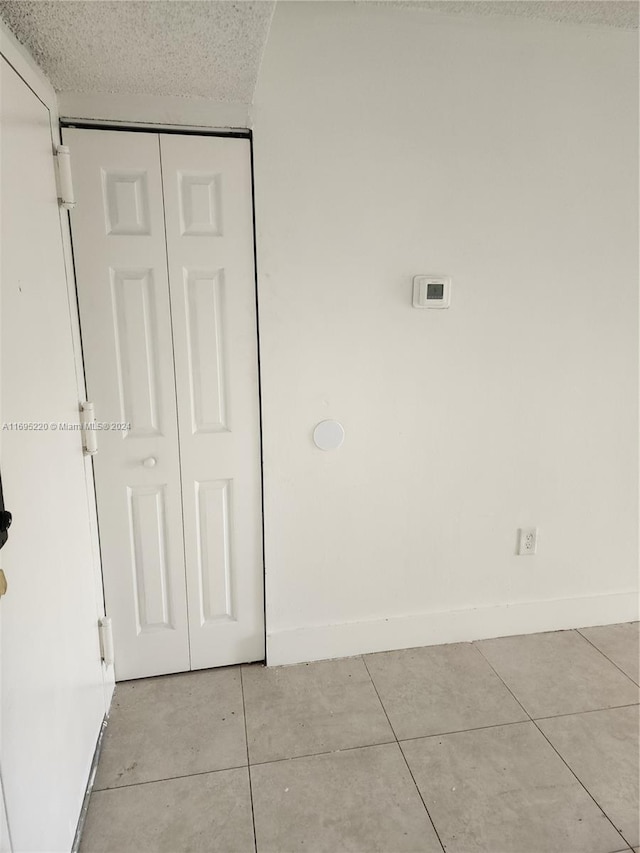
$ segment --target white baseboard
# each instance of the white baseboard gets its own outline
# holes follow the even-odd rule
[[[270,666],[344,657],[366,653],[421,646],[470,641],[497,637],[634,621],[639,619],[639,593],[629,592],[594,596],[520,603],[336,624],[303,627],[267,633],[267,662]]]

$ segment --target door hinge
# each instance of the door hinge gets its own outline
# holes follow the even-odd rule
[[[112,626],[111,619],[106,616],[99,619],[98,625],[100,645],[100,650],[102,659],[107,666],[113,665],[114,661],[114,652]]]
[[[97,440],[97,433],[95,419],[94,404],[88,401],[81,404],[81,423],[83,435],[83,447],[86,454],[91,455],[95,455],[98,449]]]
[[[62,145],[56,145],[56,157],[58,180],[58,198],[60,206],[64,209],[70,210],[74,208],[76,203],[73,187],[70,154],[70,150],[68,146]]]

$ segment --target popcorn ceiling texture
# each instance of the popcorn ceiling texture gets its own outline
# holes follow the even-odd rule
[[[205,98],[221,102],[251,103],[260,62],[275,3],[264,1],[215,2],[182,0],[39,0],[1,0],[0,15],[12,31],[31,53],[57,91],[98,94],[165,95]]]
[[[201,98],[224,103],[251,104],[275,3],[267,0],[98,0],[0,0],[0,16],[34,57],[57,91],[81,94],[156,95]],[[399,12],[408,8],[454,15],[484,15],[517,16],[566,23],[603,25],[630,29],[638,27],[638,3],[631,0],[487,0],[421,0],[373,0],[377,6],[396,7]]]

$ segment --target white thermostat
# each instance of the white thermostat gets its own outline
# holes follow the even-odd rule
[[[419,275],[414,277],[413,282],[413,306],[417,308],[434,308],[441,309],[450,307],[451,291],[451,277],[438,275]]]

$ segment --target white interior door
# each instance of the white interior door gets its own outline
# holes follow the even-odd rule
[[[263,575],[262,571],[259,406],[250,155],[249,140],[134,132],[66,129],[63,140],[70,146],[77,200],[72,226],[88,392],[100,421],[129,424],[125,430],[102,433],[95,468],[107,614],[113,618],[117,679],[258,660],[264,656]]]
[[[81,434],[78,430],[41,429],[37,424],[79,423],[79,409],[69,305],[56,187],[49,112],[4,59],[0,60],[1,193],[1,410],[3,424],[35,424],[35,428],[3,428],[0,463],[6,506],[14,514],[9,539],[0,554],[10,589],[1,600],[2,624],[1,767],[14,851],[70,851],[104,710],[103,673],[99,649],[91,535]]]
[[[171,298],[179,424],[191,660],[192,669],[263,659],[264,654],[263,617],[259,405],[250,143],[248,139],[216,137],[161,135],[160,141]]]
[[[88,396],[94,402],[97,420],[113,428],[98,432],[99,451],[94,460],[106,611],[112,619],[116,653],[116,679],[120,680],[190,669],[175,385],[158,136],[154,134],[77,129],[64,129],[63,140],[72,150],[73,178],[77,204],[71,218]]]

